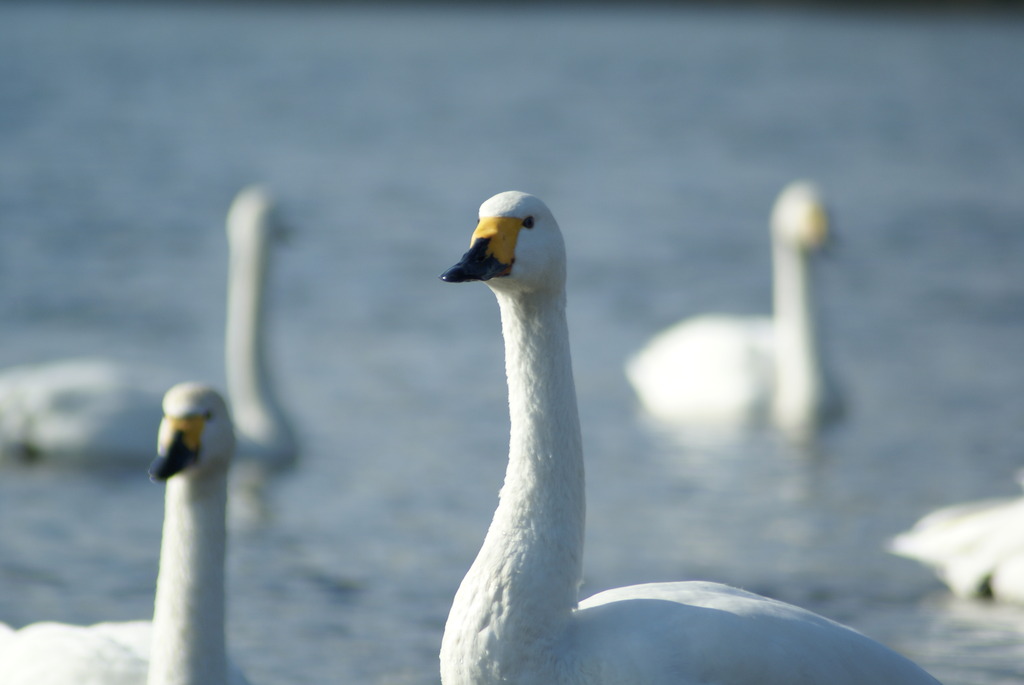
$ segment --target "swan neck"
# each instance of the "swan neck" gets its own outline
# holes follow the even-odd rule
[[[227,387],[237,432],[240,436],[258,444],[269,445],[280,444],[282,450],[290,448],[291,437],[286,418],[278,403],[266,362],[265,343],[265,304],[266,284],[269,268],[269,244],[264,232],[253,230],[246,232],[236,231],[231,240],[228,281],[228,301],[225,344],[225,363]]]
[[[156,594],[148,685],[214,685],[227,682],[227,660],[225,630],[224,568],[226,533],[226,474],[218,474],[204,479],[171,478],[166,485],[165,514]]]
[[[776,423],[794,428],[807,427],[814,423],[823,392],[820,360],[817,336],[809,259],[804,252],[777,239],[773,248],[774,299],[776,387],[773,405]]]
[[[519,551],[525,554],[520,571],[533,571],[538,575],[521,579],[526,587],[536,588],[539,577],[547,584],[545,596],[535,598],[540,605],[527,608],[526,616],[567,613],[575,608],[580,580],[585,516],[584,472],[582,444],[563,295],[553,298],[505,298],[500,300],[503,333],[506,341],[506,373],[509,387],[510,437],[509,463],[495,521],[502,536],[520,537]]]
[[[442,678],[446,684],[473,681],[484,672],[504,679],[522,667],[523,654],[543,655],[544,647],[568,620],[576,604],[581,571],[585,516],[583,457],[563,293],[508,295],[497,291],[505,343],[511,431],[509,460],[500,501],[482,547],[455,598],[442,645]]]

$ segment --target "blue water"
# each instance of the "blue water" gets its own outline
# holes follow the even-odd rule
[[[570,255],[570,322],[588,466],[587,593],[624,583],[683,578],[719,579],[803,605],[853,625],[913,657],[948,685],[1016,683],[1024,677],[1024,608],[951,600],[927,570],[882,552],[883,541],[932,508],[967,499],[1019,492],[1011,474],[1024,463],[1024,22],[1019,15],[680,9],[488,8],[5,3],[0,12],[0,365],[99,354],[177,370],[181,377],[221,381],[226,248],[222,218],[236,189],[257,180],[273,188],[295,233],[273,264],[271,357],[278,385],[304,442],[302,465],[272,486],[269,524],[235,531],[230,556],[230,644],[254,683],[436,683],[438,645],[451,597],[482,540],[502,478],[507,437],[502,351],[495,303],[485,287],[445,285],[436,278],[466,247],[480,201],[512,187],[545,197],[562,224]],[[850,403],[847,419],[810,455],[762,433],[717,446],[682,442],[643,421],[623,376],[622,361],[657,330],[686,315],[711,310],[754,312],[768,308],[767,213],[776,192],[796,176],[816,179],[831,201],[840,243],[819,270],[830,355]],[[142,473],[70,472],[41,468],[0,471],[0,619],[17,626],[38,619],[88,622],[150,615],[163,495]]]

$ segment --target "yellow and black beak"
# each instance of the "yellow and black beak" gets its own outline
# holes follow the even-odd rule
[[[472,236],[470,250],[465,253],[460,261],[441,275],[441,280],[449,282],[485,281],[490,279],[509,275],[515,260],[515,249],[518,235],[523,226],[523,220],[515,217],[487,217],[481,219]]]
[[[199,452],[201,435],[205,425],[205,418],[200,415],[177,418],[165,417],[161,426],[158,439],[158,456],[150,466],[149,473],[153,481],[164,481],[196,462]]]

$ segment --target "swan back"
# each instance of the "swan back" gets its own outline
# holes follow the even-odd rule
[[[34,623],[13,632],[8,639],[0,643],[0,684],[9,685],[145,685],[147,677],[150,627],[150,622],[103,623],[90,626],[82,626],[51,622]]]
[[[0,371],[0,462],[7,458],[20,461],[42,459],[71,464],[118,463],[140,463],[140,458],[151,456],[154,432],[160,421],[160,401],[151,381],[158,374],[151,369],[138,369],[101,359],[67,359],[53,362],[18,366]]]
[[[626,373],[646,411],[657,419],[670,423],[681,418],[709,428],[727,428],[737,423],[756,423],[768,414],[775,373],[773,361],[774,331],[771,319],[767,317],[749,317],[708,314],[684,320],[658,334],[639,352],[630,357],[626,364]]]
[[[888,544],[889,552],[912,559],[932,568],[955,595],[963,597],[993,596],[1019,603],[1024,597],[1024,574],[1019,573],[1024,555],[1024,540],[1020,534],[1024,521],[1024,497],[1012,497],[983,500],[950,506],[935,511],[922,518],[909,530],[894,537]]]

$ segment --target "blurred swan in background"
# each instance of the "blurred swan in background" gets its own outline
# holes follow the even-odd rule
[[[226,536],[227,476],[236,443],[228,410],[219,393],[199,383],[182,383],[168,390],[163,403],[164,417],[158,429],[157,458],[149,469],[153,481],[166,481],[165,512],[153,620],[109,623],[81,626],[52,622],[35,623],[15,631],[0,630],[0,683],[7,685],[79,685],[90,683],[109,685],[243,685],[248,681],[227,657],[225,630],[225,582],[224,569]]]
[[[838,397],[822,363],[815,317],[809,258],[827,242],[830,222],[818,188],[806,181],[796,181],[784,188],[774,205],[771,217],[774,313],[772,317],[708,314],[686,319],[660,333],[626,362],[626,373],[644,409],[655,418],[670,423],[727,428],[770,422],[793,435],[805,435],[836,413]]]
[[[498,505],[480,551],[456,593],[443,634],[440,657],[442,684],[455,685],[587,683],[591,685],[634,683],[715,683],[721,685],[862,685],[870,683],[937,685],[937,681],[909,660],[853,630],[805,610],[727,586],[706,582],[655,583],[611,589],[578,603],[582,574],[585,514],[584,462],[566,318],[566,252],[560,229],[547,206],[535,196],[506,191],[484,202],[468,253],[440,277],[447,282],[485,281],[498,299],[505,345],[511,431],[507,470]]]
[[[250,187],[239,193],[230,209],[227,222],[229,255],[227,318],[225,338],[225,364],[227,389],[239,444],[239,453],[247,463],[254,461],[272,468],[293,465],[299,448],[293,429],[279,402],[268,367],[265,350],[266,333],[265,302],[270,250],[272,242],[281,240],[285,230],[266,191],[259,187]]]
[[[961,597],[990,597],[1005,601],[1024,603],[1024,496],[989,499],[944,507],[923,517],[909,530],[894,537],[888,544],[888,550],[894,554],[915,560],[933,569],[954,594]],[[1022,480],[1024,473],[1018,473],[1018,481]]]
[[[152,451],[152,435],[160,420],[160,386],[166,387],[166,371],[132,366],[102,359],[71,359],[9,368],[0,373],[0,459],[68,464],[145,463]],[[228,299],[225,344],[227,387],[239,434],[239,453],[244,459],[257,461],[262,467],[276,468],[293,464],[297,454],[296,438],[273,389],[264,354],[264,310],[266,278],[271,244],[283,232],[267,192],[259,187],[248,187],[237,195],[228,213],[227,230],[229,245]]]

